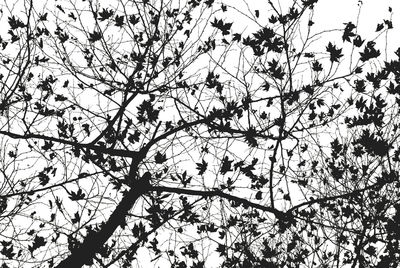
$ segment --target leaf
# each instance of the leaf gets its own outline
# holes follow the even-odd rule
[[[74,218],[71,219],[71,220],[73,224],[79,223],[80,219],[81,219],[78,211],[74,214]]]
[[[241,38],[241,34],[237,33],[233,34],[232,42],[233,41],[235,41],[240,42]]]
[[[75,22],[77,18],[76,17],[74,13],[72,12],[71,11],[68,15],[68,17],[74,20]]]
[[[56,94],[55,99],[54,97],[55,101],[64,101],[68,99],[64,96],[60,94]]]
[[[122,27],[124,24],[124,16],[121,15],[121,16],[116,15],[115,18],[115,26],[120,27]]]
[[[338,158],[339,153],[342,151],[343,147],[343,145],[339,143],[339,141],[336,137],[331,143],[332,154],[332,158]]]
[[[63,13],[65,13],[65,11],[61,5],[56,5],[57,10],[58,9]]]
[[[268,70],[273,77],[277,79],[282,80],[284,77],[285,73],[281,67],[282,66],[279,66],[277,61],[274,58],[272,61],[268,62],[269,68]]]
[[[351,42],[350,37],[353,37],[357,34],[353,33],[353,31],[356,27],[352,22],[348,22],[350,23],[347,23],[345,28],[344,31],[342,38],[343,41],[346,41]]]
[[[0,253],[6,257],[11,260],[16,255],[17,254],[13,252],[14,250],[14,248],[12,244],[10,242],[10,244],[6,242],[7,243],[3,242],[2,241],[3,248],[0,252]]]
[[[89,42],[93,42],[92,43],[97,41],[101,39],[102,37],[102,36],[101,32],[95,30],[93,33],[89,33]]]
[[[385,140],[380,137],[377,137],[374,133],[370,133],[368,129],[366,131],[365,129],[359,139],[358,139],[353,142],[354,145],[358,144],[362,145],[365,149],[366,152],[373,156],[377,155],[382,157],[386,155],[391,147],[391,145]]]
[[[32,246],[28,246],[29,251],[32,253],[33,253],[33,251],[45,245],[46,245],[46,241],[45,241],[44,237],[43,237],[36,235]]]
[[[40,185],[44,186],[48,183],[50,179],[48,175],[44,172],[46,171],[42,171],[40,172],[39,172],[37,176],[40,182]]]
[[[208,8],[212,7],[213,4],[215,0],[208,0],[203,3],[206,4]]]
[[[44,144],[41,148],[45,151],[47,151],[51,149],[54,144],[52,141],[44,141]]]
[[[219,256],[222,256],[226,255],[226,246],[221,244],[218,244],[218,248],[217,246],[216,251],[217,252],[221,255]]]
[[[289,194],[284,194],[283,197],[284,200],[290,201],[291,199]]]
[[[84,194],[81,188],[79,188],[77,192],[71,191],[69,194],[69,198],[73,201],[81,200],[85,198],[85,192]]]
[[[255,198],[257,199],[255,200],[261,200],[262,198],[262,192],[260,191],[259,190],[256,194]]]
[[[148,121],[151,123],[157,120],[160,111],[159,110],[155,110],[153,105],[152,105],[151,101],[145,100],[140,104],[140,105],[138,108],[138,114],[137,118],[140,124],[141,123],[145,123]]]
[[[232,25],[232,23],[224,23],[221,19],[217,20],[215,17],[213,22],[211,22],[212,27],[214,27],[221,31],[222,31],[222,35],[228,35],[230,33],[230,29]]]
[[[378,24],[377,25],[376,32],[382,31],[381,30],[384,28],[384,24],[382,23]]]
[[[0,216],[7,208],[7,198],[2,196],[0,196]]]
[[[203,175],[207,169],[208,163],[203,159],[201,163],[196,163],[197,166],[196,169],[199,170],[198,175]]]
[[[187,171],[185,171],[181,174],[183,175],[178,175],[180,174],[177,175],[179,179],[183,185],[185,188],[187,184],[190,183],[190,182],[192,178],[193,177],[188,176],[190,177],[187,176]]]
[[[113,10],[109,10],[104,8],[103,9],[99,14],[100,16],[99,20],[101,21],[105,21],[105,20],[110,18],[114,13],[114,11]]]
[[[293,241],[287,245],[287,252],[289,252],[295,248],[296,247],[296,243],[297,242]]]
[[[222,165],[220,171],[221,174],[224,175],[228,172],[233,170],[231,166],[233,162],[233,160],[229,160],[229,158],[230,157],[226,156],[223,158]]]
[[[14,30],[18,28],[22,28],[26,26],[25,25],[19,18],[17,18],[13,15],[12,17],[8,17],[8,22],[9,24],[11,29]]]
[[[40,14],[39,19],[39,21],[47,21],[47,17],[48,13],[43,13],[45,14]]]
[[[388,29],[392,29],[393,28],[393,24],[392,21],[388,20],[384,20],[384,23],[387,25]]]
[[[167,161],[166,154],[161,154],[160,152],[156,152],[158,153],[155,156],[155,160],[156,164],[161,164]]]
[[[363,52],[360,52],[361,58],[360,56],[360,60],[364,62],[370,60],[370,59],[378,57],[380,55],[380,51],[375,49],[374,46],[375,46],[375,42],[371,41],[369,41],[365,47]]]
[[[342,53],[341,55],[342,49],[338,49],[335,45],[333,45],[330,41],[327,47],[326,46],[326,51],[330,53],[330,61],[333,62],[338,62],[339,60],[343,55]]]
[[[132,25],[136,25],[140,20],[139,17],[133,16],[135,15],[130,15],[129,17],[129,21]]]
[[[314,93],[314,90],[312,86],[311,85],[307,85],[302,87],[302,91],[303,91],[311,95]]]
[[[305,7],[309,7],[312,8],[313,4],[317,3],[319,1],[317,0],[302,0],[302,2]]]
[[[357,35],[357,37],[353,39],[353,44],[357,47],[361,47],[365,40],[362,40],[360,35]]]
[[[314,61],[312,64],[312,69],[317,72],[319,72],[323,70],[322,65],[322,63],[321,65],[318,61]]]
[[[358,92],[363,93],[365,92],[366,84],[365,86],[365,81],[363,80],[356,80],[355,83],[355,90]]]
[[[250,127],[246,132],[245,137],[246,142],[252,147],[257,147],[258,145],[258,143],[256,139],[257,133],[255,128],[254,127]]]
[[[89,138],[90,134],[90,128],[89,124],[85,123],[86,124],[82,124],[82,127],[84,131]]]

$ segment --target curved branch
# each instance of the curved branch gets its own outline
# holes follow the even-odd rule
[[[38,139],[48,141],[74,146],[78,148],[86,149],[90,149],[95,151],[98,153],[102,153],[111,155],[115,156],[128,157],[133,158],[137,156],[137,152],[133,151],[118,149],[107,148],[89,143],[86,144],[74,141],[66,140],[58,138],[46,136],[47,135],[33,134],[19,134],[11,132],[5,131],[0,131],[0,134],[10,137],[14,139]]]
[[[237,202],[245,206],[255,208],[267,212],[274,214],[277,218],[282,219],[287,219],[287,213],[286,213],[274,208],[261,205],[250,201],[246,199],[237,197],[223,192],[217,189],[208,191],[194,190],[179,188],[175,188],[163,186],[152,186],[151,190],[162,192],[169,192],[188,195],[192,195],[206,197],[220,197],[232,201]]]

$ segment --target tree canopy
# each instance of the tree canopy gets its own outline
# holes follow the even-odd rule
[[[19,0],[1,5],[0,58],[0,250],[1,267],[150,267],[369,267],[397,267],[400,263],[400,205],[399,201],[400,133],[400,48],[394,51],[387,49],[394,11],[389,6],[387,14],[368,35],[361,35],[358,16],[336,29],[325,29],[314,20],[318,0],[258,1],[170,0],[49,0],[41,3],[31,0]]]

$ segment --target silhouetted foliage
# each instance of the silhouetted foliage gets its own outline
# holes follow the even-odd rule
[[[391,20],[393,10],[370,31],[370,36],[360,36],[359,21],[340,22],[343,29],[317,31],[314,13],[319,1],[267,1],[261,5],[255,1],[226,1],[202,0],[84,1],[54,0],[38,3],[31,0],[17,0],[13,6],[8,2],[1,4],[0,61],[0,237],[1,267],[137,267],[274,267],[397,267],[400,262],[400,207],[399,203],[400,131],[400,48],[394,53],[381,44],[394,26]]]

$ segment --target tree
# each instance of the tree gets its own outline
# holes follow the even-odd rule
[[[393,54],[378,45],[393,26],[390,16],[377,26],[375,36],[369,39],[357,33],[358,21],[346,22],[342,29],[315,31],[313,17],[318,0],[275,2],[253,7],[250,3],[218,3],[212,0],[128,1],[48,1],[43,4],[20,0],[13,6],[2,6],[2,25],[8,25],[8,32],[1,36],[1,93],[0,97],[2,154],[0,200],[1,252],[3,267],[129,267],[140,264],[142,256],[149,255],[154,266],[189,267],[343,267],[396,267],[399,263],[399,140],[400,49]]]

